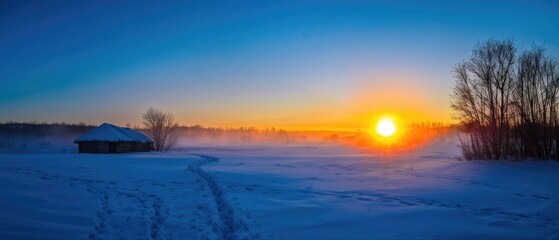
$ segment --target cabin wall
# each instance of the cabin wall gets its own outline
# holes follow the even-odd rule
[[[79,153],[109,153],[109,143],[105,142],[80,142],[79,144],[78,142],[79,149]]]
[[[110,151],[110,144],[107,142],[99,142],[98,144],[97,142],[98,149],[98,153],[109,153]]]
[[[79,149],[79,153],[117,153],[138,152],[149,152],[151,149],[151,144],[147,143],[127,142],[78,142]]]
[[[116,149],[115,153],[121,153],[132,152],[132,143],[130,142],[117,142],[116,145]]]

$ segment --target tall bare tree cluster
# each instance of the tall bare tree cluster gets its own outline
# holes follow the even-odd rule
[[[178,139],[178,124],[173,114],[172,113],[164,112],[156,108],[150,107],[141,115],[143,123],[148,133],[154,142],[155,151],[168,151],[173,148],[176,144]]]
[[[559,122],[558,109],[559,87],[559,64],[557,60],[545,54],[545,48],[535,46],[519,54],[513,40],[489,40],[482,43],[478,43],[472,52],[470,58],[454,66],[453,71],[455,82],[451,96],[452,100],[451,107],[454,111],[454,117],[461,121],[462,129],[465,134],[460,136],[464,157],[470,159],[536,158],[541,159],[559,159]]]

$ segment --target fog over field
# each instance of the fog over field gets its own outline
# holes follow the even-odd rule
[[[363,146],[382,151],[385,147],[383,142],[373,139],[374,134],[370,130],[360,131],[287,131],[282,129],[272,128],[259,129],[252,127],[226,128],[203,127],[199,125],[192,126],[179,126],[178,131],[178,140],[174,150],[180,150],[186,148],[200,146],[259,146],[268,145],[275,146],[335,143],[354,146]],[[78,153],[78,147],[73,140],[97,126],[81,123],[77,124],[57,123],[25,123],[9,122],[0,124],[0,152],[19,153]],[[436,127],[417,125],[410,125],[407,129],[406,138],[390,143],[392,151],[412,151],[416,148],[426,144],[434,137],[454,138],[457,134],[457,128],[442,125]],[[140,132],[146,133],[146,129],[135,127]]]

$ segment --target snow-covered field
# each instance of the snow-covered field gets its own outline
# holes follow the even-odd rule
[[[461,161],[454,158],[459,152],[455,141],[447,139],[404,154],[369,151],[365,149],[331,145],[285,146],[206,147],[184,148],[180,152],[107,155],[81,154],[0,154],[0,239],[280,239],[559,239],[559,162],[517,162]]]

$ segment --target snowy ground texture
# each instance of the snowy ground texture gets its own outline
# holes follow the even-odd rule
[[[181,152],[108,155],[78,154],[0,154],[0,239],[559,239],[559,162],[517,162],[461,161],[455,158],[458,152],[455,141],[447,140],[404,154],[377,153],[341,146],[211,147],[184,148]]]

